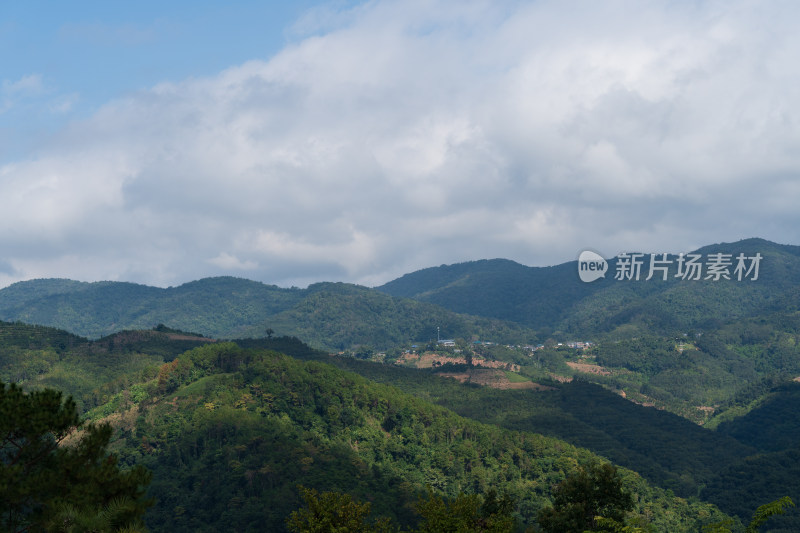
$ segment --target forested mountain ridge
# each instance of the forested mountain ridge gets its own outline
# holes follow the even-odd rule
[[[498,320],[458,314],[433,304],[398,298],[364,287],[342,283],[317,283],[305,289],[286,289],[240,278],[222,277],[203,279],[172,288],[163,289],[128,283],[110,282],[85,283],[66,280],[35,280],[17,283],[0,290],[0,319],[52,326],[91,338],[103,336],[122,330],[148,329],[160,323],[183,330],[198,332],[218,338],[259,337],[271,334],[297,336],[319,348],[336,351],[362,345],[385,349],[412,341],[426,342],[436,338],[437,326],[452,336],[481,337],[502,341],[527,342],[536,334],[521,325]]]
[[[617,269],[617,257],[610,259],[605,277],[590,283],[579,280],[577,260],[552,267],[528,267],[506,260],[486,260],[429,268],[408,274],[377,288],[388,294],[431,302],[461,313],[476,314],[514,321],[535,329],[558,330],[575,334],[606,334],[631,325],[642,331],[672,332],[714,327],[727,320],[756,315],[796,304],[798,300],[787,297],[787,292],[797,294],[800,277],[800,246],[784,245],[756,238],[736,242],[710,245],[691,252],[705,258],[718,253],[731,254],[729,272],[733,273],[738,253],[751,257],[761,254],[757,281],[713,280],[691,280],[675,279],[677,257],[668,256],[673,263],[667,280],[663,281],[657,276],[647,282],[649,254],[657,250],[642,250],[645,262],[639,281],[614,279]]]
[[[0,290],[0,319],[53,326],[93,339],[124,329],[148,329],[159,323],[220,338],[263,336],[268,329],[280,335],[296,335],[323,349],[340,350],[366,344],[380,350],[404,343],[434,339],[437,325],[449,337],[478,338],[504,342],[535,342],[556,331],[566,335],[628,337],[643,334],[671,334],[693,330],[714,329],[728,321],[799,307],[800,247],[776,244],[757,238],[732,243],[712,245],[694,251],[704,258],[716,253],[761,255],[757,281],[656,279],[645,281],[646,269],[639,281],[614,281],[617,259],[609,260],[607,276],[589,284],[579,281],[576,261],[549,267],[528,267],[508,260],[496,259],[429,268],[406,275],[375,289],[340,283],[316,283],[305,289],[279,287],[233,277],[208,278],[165,289],[121,282],[81,282],[51,279],[20,282]]]
[[[515,432],[465,419],[443,408],[319,361],[303,362],[274,352],[241,348],[233,343],[218,343],[196,348],[163,365],[155,379],[136,385],[137,394],[122,392],[89,413],[91,417],[111,420],[119,430],[114,449],[125,463],[145,464],[154,471],[151,494],[159,501],[146,518],[154,530],[185,531],[221,529],[282,531],[288,511],[300,505],[296,484],[349,493],[372,502],[375,512],[407,526],[414,521],[409,504],[428,487],[451,498],[460,492],[483,494],[491,488],[514,497],[516,515],[530,525],[538,509],[547,503],[553,485],[578,466],[599,458],[555,439],[524,432]],[[710,505],[671,497],[663,490],[651,487],[635,473],[624,472],[625,485],[636,494],[636,513],[662,531],[692,531],[723,516]]]
[[[389,384],[411,394],[446,407],[463,416],[502,427],[539,433],[565,440],[571,444],[589,449],[641,474],[651,482],[668,489],[683,497],[699,496],[702,485],[714,477],[714,473],[728,464],[755,453],[756,447],[743,443],[728,435],[713,432],[668,412],[637,405],[597,385],[578,380],[567,383],[550,382],[546,390],[506,390],[464,385],[453,380],[443,380],[431,372],[375,364],[350,358],[334,358],[331,363],[381,383]]]
[[[108,396],[139,380],[154,376],[165,360],[170,360],[186,350],[215,340],[169,329],[162,326],[146,331],[122,331],[97,340],[91,340],[54,328],[16,323],[0,322],[0,381],[18,384],[28,389],[50,387],[72,396],[80,409],[89,409],[107,400]]]
[[[800,457],[797,442],[800,429],[800,382],[781,383],[758,393],[759,406],[747,415],[724,422],[719,431],[709,430],[667,412],[635,404],[598,386],[582,381],[567,383],[549,383],[550,391],[522,390],[501,390],[467,385],[439,378],[430,372],[388,366],[347,358],[333,358],[331,363],[450,409],[462,416],[501,427],[552,436],[591,450],[618,464],[636,471],[650,482],[673,491],[679,496],[713,502],[726,512],[747,520],[761,503],[788,495],[800,502]],[[788,510],[785,516],[773,518],[767,531],[788,533],[800,529],[800,509]]]
[[[505,259],[492,259],[427,268],[401,277],[376,288],[394,296],[412,298],[433,303],[458,312],[488,316],[534,325],[533,327],[551,327],[564,318],[567,311],[577,303],[603,288],[601,283],[585,284],[578,281],[576,264],[570,263],[547,267],[530,267]]]
[[[204,279],[165,289],[124,282],[78,282],[60,279],[41,279],[16,283],[0,290],[0,319],[46,325],[67,330],[86,337],[97,338],[125,329],[148,329],[160,323],[184,330],[201,332],[211,336],[235,335],[237,329],[251,325],[298,302],[302,297],[298,289],[285,289],[239,278],[221,277]]]

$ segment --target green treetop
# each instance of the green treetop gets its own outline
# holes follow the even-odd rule
[[[17,386],[0,383],[0,530],[12,532],[55,531],[69,531],[73,529],[70,516],[109,515],[109,509],[114,509],[113,517],[106,519],[103,531],[115,531],[122,528],[140,526],[141,517],[150,503],[143,495],[150,478],[150,474],[143,466],[124,471],[120,470],[115,457],[107,453],[106,449],[113,431],[108,424],[83,426],[71,397],[63,401],[61,392],[46,390],[27,393]]]

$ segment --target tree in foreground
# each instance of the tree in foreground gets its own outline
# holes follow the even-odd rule
[[[592,463],[580,469],[578,473],[567,478],[554,489],[553,506],[541,510],[538,515],[538,522],[545,533],[569,533],[591,531],[614,531],[619,525],[624,524],[626,513],[634,508],[632,495],[623,489],[621,478],[613,465]]]
[[[787,507],[794,507],[794,503],[789,496],[785,496],[777,500],[760,506],[759,506],[754,515],[751,521],[745,529],[745,533],[757,533],[762,525],[773,516],[784,514]],[[731,528],[733,525],[733,520],[728,520],[704,526],[703,533],[731,533]]]
[[[145,498],[146,487],[150,480],[150,473],[141,465],[123,472],[119,467],[116,458],[106,450],[113,431],[109,425],[82,424],[72,397],[63,400],[60,391],[44,390],[27,393],[17,386],[0,383],[0,530],[11,532],[59,531],[115,531],[142,527],[141,518],[151,502]],[[69,445],[64,441],[76,431],[80,432],[72,437]]]
[[[427,497],[419,501],[416,508],[422,518],[416,533],[509,533],[515,529],[516,522],[513,516],[514,502],[508,495],[498,498],[495,490],[490,490],[482,499],[477,495],[460,494],[453,500],[449,502],[429,491]]]
[[[421,519],[418,528],[408,533],[509,533],[515,529],[516,522],[513,516],[514,502],[507,494],[499,499],[493,490],[484,496],[459,494],[454,500],[448,501],[430,491],[416,503],[416,509]],[[400,532],[391,522],[386,516],[369,522],[370,504],[355,502],[350,495],[336,492],[326,492],[319,494],[316,490],[299,487],[306,504],[305,508],[292,512],[287,521],[289,529],[297,533],[379,533]]]
[[[314,489],[299,487],[302,496],[306,504],[305,508],[292,512],[286,521],[289,530],[300,533],[388,533],[397,530],[392,528],[388,518],[383,518],[370,522],[369,519],[371,504],[355,502],[350,495],[336,492],[325,492],[321,494]]]

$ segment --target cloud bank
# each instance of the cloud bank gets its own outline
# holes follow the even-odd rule
[[[37,148],[35,155],[0,166],[0,284],[36,277],[125,280],[167,286],[210,275],[235,275],[288,286],[323,280],[341,280],[373,285],[425,266],[501,256],[531,265],[550,265],[574,259],[587,246],[611,256],[623,250],[682,252],[709,243],[755,236],[798,244],[800,69],[797,65],[800,35],[794,28],[798,8],[791,2],[494,2],[376,1],[332,13],[330,6],[311,11],[296,24],[293,43],[273,57],[234,66],[212,77],[168,82],[109,101],[88,119],[73,123]],[[4,102],[37,80],[35,76],[3,85]]]

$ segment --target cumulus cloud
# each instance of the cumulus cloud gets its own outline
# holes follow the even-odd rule
[[[543,266],[570,260],[587,245],[611,255],[625,249],[684,251],[707,243],[756,236],[787,242],[796,237],[798,185],[798,37],[792,26],[798,10],[792,3],[688,2],[406,2],[380,1],[359,5],[330,17],[312,11],[294,27],[294,41],[274,57],[237,65],[209,78],[167,82],[107,103],[90,118],[74,123],[41,148],[37,157],[0,166],[0,245],[5,254],[4,281],[43,275],[91,279],[125,279],[167,286],[206,275],[236,274],[285,285],[329,279],[375,284],[420,267],[481,258],[504,257]]]

